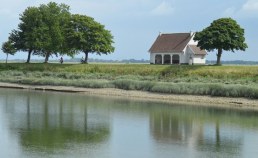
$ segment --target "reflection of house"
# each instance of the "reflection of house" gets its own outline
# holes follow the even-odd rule
[[[224,155],[222,156],[216,156],[219,157],[233,157],[239,154],[234,151],[239,151],[242,149],[243,141],[241,135],[241,131],[234,131],[234,136],[228,134],[232,127],[227,127],[227,124],[220,125],[220,121],[225,120],[225,117],[231,118],[226,111],[207,108],[195,107],[192,108],[188,107],[183,107],[181,104],[181,107],[172,107],[171,109],[165,108],[162,110],[157,110],[150,114],[150,128],[151,134],[155,141],[163,145],[164,143],[171,144],[175,144],[180,145],[180,143],[186,144],[191,148],[197,151],[210,151],[210,153],[214,153],[217,155]],[[221,117],[222,115],[222,119],[218,119]],[[231,156],[227,156],[228,153]]]
[[[155,140],[166,142],[173,141],[177,141],[188,140],[189,138],[192,134],[193,124],[192,120],[188,120],[186,119],[184,120],[179,117],[174,115],[173,113],[165,112],[155,112],[155,114],[152,114],[150,117],[150,125],[152,136],[153,136]]]
[[[194,41],[193,38],[195,34],[191,32],[192,33],[182,33],[164,34],[160,34],[155,41],[149,51],[150,53],[150,63],[153,64],[191,64],[189,65],[196,64],[205,64],[206,60],[206,51],[202,50],[198,47],[197,46],[197,42]]]

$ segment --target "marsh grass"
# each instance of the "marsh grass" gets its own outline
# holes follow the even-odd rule
[[[144,76],[157,76],[161,79],[166,79],[186,77],[212,78],[217,79],[227,79],[250,78],[258,78],[258,66],[203,66],[171,65],[160,65],[138,64],[42,64],[36,63],[32,64],[16,63],[7,64],[0,63],[0,71],[5,71],[12,70],[27,72],[37,72],[35,71],[44,72],[51,72],[55,73],[66,72],[74,73],[82,75],[83,74],[108,74],[114,76],[121,76],[128,75],[135,76],[133,75]]]
[[[184,94],[203,95],[230,97],[239,97],[254,98],[258,99],[258,66],[207,66],[161,65],[135,64],[77,64],[31,64],[13,63],[11,64],[0,64],[0,81],[26,84],[41,85],[70,86],[93,88],[116,88],[128,90],[138,90],[162,93]]]

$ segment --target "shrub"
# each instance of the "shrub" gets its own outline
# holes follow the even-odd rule
[[[137,81],[133,80],[119,79],[120,80],[116,80],[111,83],[114,85],[115,89],[116,88],[128,90],[137,90],[150,91],[150,90],[154,85],[156,83],[149,81]]]
[[[258,98],[258,88],[257,84],[258,80],[258,75],[257,66],[193,66],[187,66],[179,65],[175,66],[165,65],[129,64],[90,64],[86,65],[82,64],[78,65],[68,64],[23,64],[16,63],[5,65],[0,63],[0,81],[5,82],[13,82],[26,84],[51,85],[57,85],[72,86],[92,88],[114,88],[112,87],[128,90],[139,90],[163,93],[184,94],[205,95],[230,97]]]

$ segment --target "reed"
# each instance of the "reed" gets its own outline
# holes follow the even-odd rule
[[[42,85],[71,86],[93,88],[116,88],[128,90],[138,90],[163,93],[183,94],[202,95],[206,95],[228,97],[233,97],[258,98],[258,66],[206,66],[162,65],[134,64],[70,64],[34,64],[12,63],[10,64],[0,64],[0,81],[5,82],[9,82],[25,84]]]

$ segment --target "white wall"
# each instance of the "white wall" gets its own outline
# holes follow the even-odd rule
[[[157,54],[153,53],[150,53],[150,62],[151,64],[155,64],[155,55]]]
[[[185,51],[185,53],[181,53],[180,59],[180,63],[183,64],[188,64],[189,60],[188,55]]]
[[[206,58],[202,55],[195,55],[193,59],[193,64],[205,64],[206,62]]]
[[[194,53],[191,49],[191,48],[187,46],[186,53],[189,61],[190,57],[194,58],[193,59],[193,64],[206,64],[206,56],[202,55],[194,55]]]
[[[186,60],[185,63],[189,63],[190,57],[194,58],[193,57],[194,55],[191,49],[187,46],[185,52],[185,56]]]

